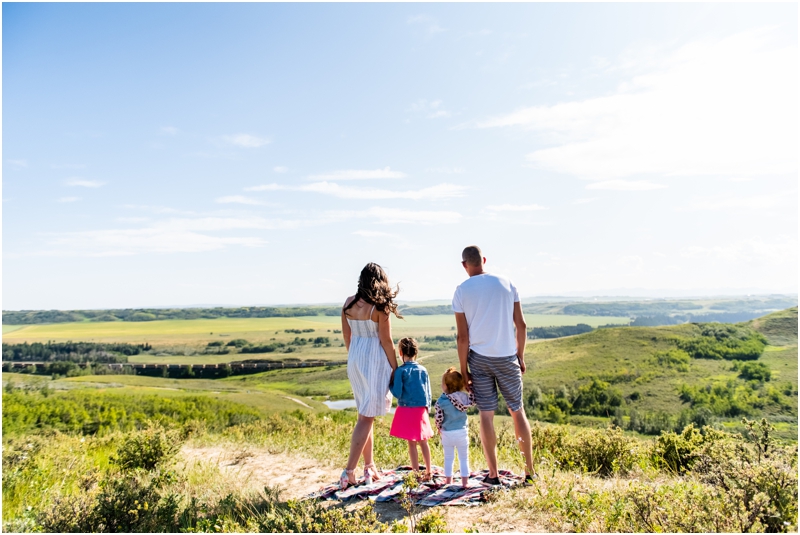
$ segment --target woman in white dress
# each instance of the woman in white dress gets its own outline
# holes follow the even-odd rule
[[[347,369],[358,412],[358,420],[352,434],[348,464],[340,477],[340,485],[342,489],[357,483],[355,472],[359,459],[363,454],[364,462],[364,478],[367,483],[377,479],[378,473],[373,460],[373,421],[376,416],[386,415],[392,405],[389,385],[392,373],[397,367],[396,353],[391,334],[390,312],[399,318],[403,317],[397,311],[397,304],[393,301],[399,290],[391,290],[386,272],[376,263],[368,263],[361,272],[356,294],[347,298],[342,311],[342,331],[345,344],[348,350],[348,360]]]

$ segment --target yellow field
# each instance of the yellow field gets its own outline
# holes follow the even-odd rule
[[[186,346],[192,348],[203,346],[212,341],[239,338],[243,338],[251,342],[285,341],[294,338],[296,334],[284,333],[285,329],[315,329],[315,333],[307,333],[299,336],[328,336],[340,342],[341,337],[332,333],[333,329],[341,329],[340,318],[336,316],[311,316],[292,318],[271,318],[170,320],[145,322],[90,322],[13,326],[3,325],[3,342],[10,343],[57,341],[69,341],[148,343],[157,346]],[[453,315],[433,315],[429,316],[406,316],[403,320],[392,319],[393,334],[397,336],[420,336],[454,333],[455,321]],[[581,316],[527,314],[526,319],[529,327],[571,325],[584,323],[595,326],[611,323],[627,323],[629,318]]]

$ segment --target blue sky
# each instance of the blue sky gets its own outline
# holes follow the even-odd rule
[[[240,305],[337,302],[353,292],[360,267],[370,260],[382,264],[407,300],[448,299],[465,274],[459,264],[461,248],[474,243],[483,247],[490,270],[511,276],[524,296],[583,293],[702,293],[797,292],[797,4],[60,4],[4,3],[3,8],[3,309],[135,307],[204,304]]]

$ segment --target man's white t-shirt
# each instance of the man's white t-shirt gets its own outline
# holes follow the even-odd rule
[[[520,301],[517,289],[508,278],[487,273],[483,273],[469,278],[456,288],[452,304],[454,312],[465,314],[469,330],[469,348],[478,354],[491,357],[502,357],[515,355],[517,351],[513,318],[514,303]]]

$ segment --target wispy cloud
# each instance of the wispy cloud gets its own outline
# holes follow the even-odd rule
[[[78,187],[97,188],[102,186],[106,184],[106,182],[94,180],[88,180],[80,178],[74,177],[66,180],[65,183],[68,186]]]
[[[247,148],[257,148],[271,143],[270,139],[255,136],[248,134],[241,133],[224,137],[222,138],[228,143],[237,146]]]
[[[273,169],[274,172],[279,173],[284,173],[288,172],[289,168],[285,166],[275,166]]]
[[[703,199],[694,199],[687,206],[677,209],[680,211],[693,211],[748,210],[764,210],[776,207],[782,204],[790,204],[796,200],[796,194],[787,194],[783,195],[758,195],[746,197],[713,198]]]
[[[411,247],[409,240],[397,234],[386,232],[371,230],[358,230],[351,233],[354,235],[362,237],[368,240],[381,240],[385,243],[391,243],[392,247],[403,249],[410,249]]]
[[[171,126],[165,126],[160,128],[159,132],[164,135],[170,135],[172,136],[177,135],[178,131],[179,132],[178,128]]]
[[[450,174],[461,174],[465,172],[465,168],[459,167],[448,167],[444,166],[442,167],[436,167],[426,168],[425,172],[437,173]]]
[[[24,168],[28,167],[28,163],[27,160],[23,159],[8,159],[10,160],[6,160],[6,163],[15,167],[20,168]]]
[[[366,213],[368,216],[376,218],[380,224],[421,224],[425,225],[444,224],[452,224],[457,223],[463,218],[460,213],[449,211],[417,211],[378,207],[372,207]]]
[[[353,169],[333,171],[309,176],[308,179],[320,181],[325,180],[353,180],[376,179],[395,179],[407,177],[405,173],[398,171],[392,171],[389,166],[382,169],[364,170]]]
[[[594,182],[587,185],[585,189],[600,190],[625,191],[647,191],[666,188],[667,186],[647,181],[610,180],[605,181]]]
[[[270,203],[249,197],[244,196],[240,195],[234,195],[230,196],[225,196],[215,199],[216,203],[226,204],[233,203],[249,205],[269,205]]]
[[[797,251],[797,239],[784,236],[777,236],[768,240],[760,239],[744,239],[733,243],[717,245],[699,246],[690,246],[681,251],[680,256],[691,259],[699,258],[720,260],[726,262],[741,262],[745,264],[765,261],[783,265],[787,265],[787,251]]]
[[[293,186],[277,184],[267,184],[245,188],[246,191],[292,191],[307,192],[323,194],[345,199],[375,200],[396,199],[425,200],[433,200],[457,197],[463,196],[467,187],[445,183],[416,190],[402,190],[404,191],[373,188],[360,188],[341,185],[329,182],[318,182],[299,186]]]
[[[452,113],[442,108],[442,100],[436,100],[430,101],[426,99],[420,99],[413,103],[412,103],[406,111],[409,112],[421,115],[427,118],[438,118],[449,117]]]
[[[550,147],[536,150],[526,157],[539,167],[594,180],[610,180],[645,174],[670,175],[726,175],[745,176],[794,173],[797,169],[797,104],[796,47],[771,43],[771,28],[742,32],[722,39],[690,43],[668,53],[661,51],[641,51],[620,59],[616,67],[620,73],[632,72],[611,95],[544,106],[529,107],[473,124],[478,128],[521,127],[539,132]]]
[[[351,233],[351,234],[369,238],[392,237],[396,235],[389,233],[380,231],[368,230],[359,230]]]
[[[237,245],[247,247],[257,247],[265,245],[266,241],[257,237],[227,237],[213,236],[197,232],[156,228],[145,228],[141,229],[119,229],[64,233],[51,239],[50,245],[66,247],[60,253],[68,255],[107,256],[125,256],[146,253],[190,253],[217,250],[229,245]]]
[[[57,202],[62,203],[68,203],[75,202],[81,200],[81,198],[79,197],[72,196],[68,197],[63,197],[59,198]]]
[[[54,169],[83,169],[87,167],[85,164],[51,164],[51,168]]]
[[[490,205],[485,207],[484,210],[490,212],[528,212],[535,211],[546,210],[549,208],[534,204],[522,205],[506,204],[500,205]]]
[[[424,27],[429,35],[433,35],[447,31],[447,29],[442,27],[435,19],[427,15],[422,14],[414,16],[408,18],[407,22],[410,24],[420,25]]]
[[[449,211],[424,211],[406,210],[382,207],[372,207],[366,210],[310,212],[294,219],[253,216],[231,217],[173,217],[153,222],[146,218],[123,218],[120,222],[134,223],[147,222],[146,226],[139,228],[124,228],[71,232],[57,232],[44,234],[49,246],[49,250],[33,254],[52,256],[117,256],[153,253],[188,253],[218,250],[231,246],[260,247],[268,243],[262,236],[220,235],[239,231],[274,231],[307,228],[344,222],[349,220],[368,219],[377,224],[409,224],[432,225],[458,223],[462,217],[460,213]],[[384,236],[380,231],[354,231],[354,234],[366,237]]]

